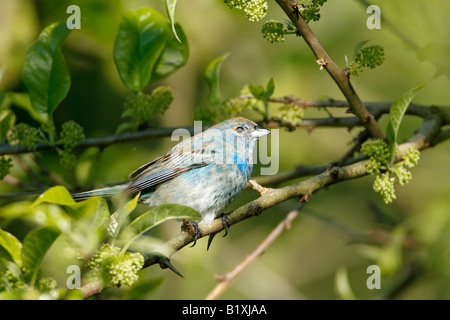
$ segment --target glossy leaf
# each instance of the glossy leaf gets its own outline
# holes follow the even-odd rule
[[[19,107],[24,110],[35,120],[41,123],[46,123],[48,120],[48,114],[46,113],[39,112],[34,109],[31,103],[30,97],[28,93],[11,92],[7,92],[7,99],[11,101],[15,106]]]
[[[185,65],[189,57],[189,48],[188,44],[187,39],[183,30],[177,23],[175,28],[179,37],[179,40],[172,35],[167,42],[163,52],[162,53],[155,66],[154,71],[151,77],[151,84],[166,77],[184,65]]]
[[[267,85],[265,95],[266,93],[266,98],[268,98],[272,96],[274,92],[275,88],[275,84],[273,78],[271,78],[268,83]]]
[[[387,138],[390,143],[397,143],[397,136],[400,125],[406,110],[414,97],[417,93],[425,84],[421,84],[415,87],[414,87],[409,90],[399,98],[392,103],[390,110],[390,119],[386,130]]]
[[[121,22],[116,38],[114,50],[114,59],[120,76],[125,85],[131,90],[135,92],[140,92],[150,83],[152,74],[155,64],[163,51],[171,33],[170,29],[166,21],[160,12],[152,8],[145,7],[140,9],[126,12],[124,17]]]
[[[361,41],[354,47],[353,52],[353,58],[352,58],[353,60],[356,56],[361,50],[364,46],[369,40],[364,40],[362,41]]]
[[[209,104],[213,106],[221,103],[222,99],[219,87],[219,76],[221,67],[223,62],[230,54],[227,53],[214,59],[207,67],[205,71],[204,76],[209,87],[209,93],[208,98]]]
[[[256,99],[261,100],[265,100],[266,98],[266,92],[263,86],[251,84],[248,87],[251,93]]]
[[[48,202],[60,205],[72,205],[76,204],[72,197],[66,188],[62,186],[56,186],[49,189],[43,193],[35,200],[33,204],[37,205],[43,202]]]
[[[22,266],[22,256],[21,258],[22,243],[13,235],[1,229],[0,230],[0,246],[4,248],[8,253],[11,257],[12,259],[19,267]]]
[[[29,272],[29,280],[31,285],[34,285],[41,261],[50,247],[56,239],[59,236],[60,232],[48,227],[44,227],[46,228],[37,229],[30,232],[25,238],[23,244],[22,252],[22,256],[23,268]]]
[[[166,0],[166,8],[167,14],[169,17],[170,22],[173,33],[178,42],[181,42],[181,40],[178,35],[177,31],[178,31],[175,26],[175,10],[177,2],[177,0]]]
[[[49,26],[43,30],[38,39],[31,47],[26,55],[22,73],[24,82],[28,90],[33,108],[36,112],[52,114],[57,107],[68,93],[70,86],[70,78],[69,71],[61,51],[61,45],[71,30],[69,30],[65,23],[56,23]]]
[[[174,219],[189,219],[196,220],[201,219],[201,215],[195,210],[189,207],[177,204],[163,204],[152,209],[141,215],[124,228],[121,233],[121,240],[125,240],[126,244],[121,251],[125,251],[136,238],[149,230],[166,221]]]
[[[337,270],[335,277],[335,289],[337,294],[340,299],[345,300],[355,300],[356,298],[352,290],[348,276],[347,270],[345,268],[341,268]]]

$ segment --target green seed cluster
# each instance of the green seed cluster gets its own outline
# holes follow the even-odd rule
[[[84,130],[81,126],[74,121],[71,120],[66,122],[62,125],[60,134],[60,138],[56,143],[63,146],[62,150],[61,148],[56,148],[57,152],[60,157],[60,164],[64,167],[68,169],[72,169],[76,165],[77,161],[77,157],[73,153],[73,148],[80,144],[85,138]]]
[[[396,199],[394,184],[404,185],[412,179],[412,173],[407,169],[417,165],[420,155],[419,151],[411,147],[403,156],[403,161],[397,165],[392,165],[392,152],[385,141],[378,139],[375,140],[369,140],[364,143],[361,148],[361,152],[370,157],[366,164],[367,173],[377,175],[373,185],[374,190],[381,195],[385,203],[390,203]]]
[[[196,121],[202,121],[203,123],[207,123],[212,124],[216,122],[217,122],[217,115],[215,111],[210,108],[204,107],[198,107],[200,108],[196,108],[193,114],[193,119]]]
[[[11,140],[17,141],[25,148],[29,151],[36,151],[36,145],[40,140],[39,133],[39,129],[36,128],[24,123],[20,123],[13,128],[12,133]]]
[[[299,11],[306,22],[314,21],[318,21],[320,18],[320,7],[324,5],[324,3],[328,0],[313,0],[308,3],[303,5],[299,10]]]
[[[350,73],[355,76],[357,76],[363,71],[363,67],[368,67],[372,69],[375,68],[383,63],[385,59],[384,48],[378,45],[371,46],[362,48],[359,52],[357,52],[352,61],[349,67]]]
[[[62,125],[59,143],[63,145],[65,150],[71,150],[82,142],[85,138],[84,130],[81,126],[74,121],[71,120],[66,122]]]
[[[127,97],[125,103],[124,108],[123,117],[130,116],[135,123],[139,124],[144,123],[148,123],[157,113],[163,114],[168,108],[172,102],[173,98],[172,92],[169,87],[164,86],[160,86],[154,90],[151,95],[144,93],[140,93],[131,95]]]
[[[246,15],[247,19],[252,22],[260,20],[266,16],[268,7],[267,1],[263,0],[224,0],[224,3],[232,9],[243,10]]]
[[[274,20],[269,20],[264,23],[261,31],[265,39],[272,43],[277,42],[282,42],[285,40],[284,37],[285,30],[284,29],[284,24],[281,22]]]
[[[96,276],[102,278],[106,285],[114,286],[125,285],[129,286],[139,279],[138,273],[142,268],[144,263],[144,259],[142,255],[138,253],[133,253],[129,252],[122,254],[120,248],[106,244],[105,243],[87,263],[87,266],[91,268]]]

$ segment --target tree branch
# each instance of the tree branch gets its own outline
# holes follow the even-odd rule
[[[351,84],[348,72],[341,70],[328,54],[306,22],[300,14],[296,15],[292,7],[294,1],[288,0],[276,0],[276,1],[286,14],[295,26],[303,38],[316,56],[317,60],[321,67],[325,68],[340,89],[347,100],[352,113],[356,115],[364,126],[372,136],[376,138],[385,139],[386,136],[384,132],[377,123],[373,115],[367,110]]]
[[[86,139],[74,148],[80,149],[91,147],[98,147],[103,148],[115,144],[157,138],[167,137],[171,136],[175,129],[180,129],[173,127],[167,128],[152,128],[135,132],[130,132]],[[326,117],[324,118],[304,118],[300,124],[287,123],[274,118],[268,120],[263,124],[268,128],[272,128],[285,127],[292,130],[298,127],[312,130],[317,127],[345,127],[350,129],[354,127],[363,125],[358,117]],[[302,107],[323,107],[350,108],[350,102],[332,99],[324,100],[304,100],[290,96],[278,98],[274,97],[269,98],[269,102],[280,103],[293,103]],[[442,120],[443,124],[450,124],[450,107],[446,106],[425,106],[411,103],[405,113],[425,118],[431,111],[439,114]],[[36,150],[30,151],[20,145],[14,145],[0,144],[0,155],[8,155],[47,151],[52,149],[52,146],[45,144],[37,144]],[[389,113],[392,102],[368,102],[364,105],[376,119],[383,114]],[[183,128],[194,134],[194,126],[187,126]],[[241,96],[241,98],[254,98],[251,96]]]

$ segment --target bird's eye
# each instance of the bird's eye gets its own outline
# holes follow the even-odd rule
[[[239,126],[240,127],[236,127],[235,131],[239,134],[243,133],[244,131],[244,129],[243,128]]]

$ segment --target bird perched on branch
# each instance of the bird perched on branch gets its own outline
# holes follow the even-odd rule
[[[126,194],[131,195],[141,192],[139,201],[152,207],[167,203],[176,203],[191,207],[199,212],[202,217],[200,223],[206,223],[210,222],[222,214],[224,209],[240,193],[251,176],[253,165],[253,152],[257,139],[270,133],[270,131],[245,118],[237,117],[222,122],[194,136],[179,143],[166,154],[147,163],[130,174],[130,181],[121,185],[73,194],[74,199],[84,199],[96,196],[104,197],[119,194]],[[194,244],[200,230],[195,224]],[[222,215],[222,220],[227,231],[226,218]]]

